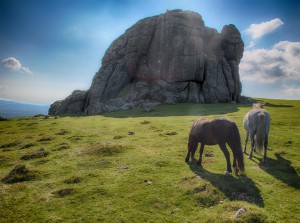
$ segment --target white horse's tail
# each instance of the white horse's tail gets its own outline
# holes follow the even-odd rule
[[[258,115],[257,131],[256,136],[256,149],[257,147],[259,154],[260,152],[261,154],[264,143],[266,131],[266,117],[264,113],[265,112],[260,112]]]

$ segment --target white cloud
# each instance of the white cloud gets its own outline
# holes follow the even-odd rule
[[[15,58],[13,57],[8,57],[10,58],[3,59],[3,62],[6,67],[13,70],[20,70],[22,67],[21,63]]]
[[[299,99],[300,97],[300,87],[294,86],[292,86],[284,85],[281,91],[285,96],[286,94],[288,98],[293,99]]]
[[[22,66],[21,62],[15,58],[14,57],[10,57],[8,58],[2,60],[2,61],[6,68],[7,66],[7,68],[15,71],[19,71],[23,73],[29,74],[33,74],[33,72],[27,67]]]
[[[273,46],[271,49],[257,49],[245,51],[240,66],[240,71],[241,79],[255,82],[266,83],[273,83],[280,80],[300,80],[300,42],[281,41]]]
[[[253,40],[256,40],[267,34],[272,32],[282,25],[284,24],[279,18],[275,18],[275,19],[268,21],[263,22],[259,24],[251,24],[249,28],[244,31],[245,33],[250,35]]]
[[[22,72],[29,74],[33,74],[33,72],[27,67],[22,67],[21,69],[21,73]]]
[[[0,92],[4,91],[6,87],[6,85],[0,85]]]
[[[254,41],[250,41],[249,45],[245,48],[248,49],[250,49],[254,47],[256,44]]]

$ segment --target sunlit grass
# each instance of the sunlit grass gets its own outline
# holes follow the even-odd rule
[[[269,141],[268,164],[261,164],[262,155],[255,154],[253,160],[248,160],[245,154],[246,176],[225,176],[224,172],[226,168],[225,159],[218,146],[206,146],[204,153],[214,153],[213,157],[204,157],[202,168],[193,163],[185,164],[184,159],[186,154],[188,134],[193,121],[201,115],[210,118],[222,116],[229,118],[237,123],[243,140],[245,139],[245,132],[242,127],[243,117],[252,105],[234,104],[185,104],[158,106],[148,113],[141,109],[109,113],[97,116],[81,117],[65,117],[45,119],[41,117],[13,119],[0,122],[0,222],[181,222],[299,222],[300,157],[298,152],[300,145],[300,101],[266,100],[262,99],[271,115],[271,129]],[[4,180],[18,166],[24,166],[33,177],[25,181],[8,183]],[[241,207],[247,211],[238,218],[233,217]]]

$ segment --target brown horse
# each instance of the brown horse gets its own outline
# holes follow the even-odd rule
[[[201,144],[200,149],[200,154],[198,164],[201,165],[202,159],[203,150],[205,145],[214,145],[218,144],[220,148],[224,154],[227,162],[227,169],[225,173],[226,174],[232,173],[231,165],[230,160],[230,155],[228,150],[226,147],[226,142],[231,149],[233,153],[233,167],[237,175],[239,170],[243,172],[244,170],[244,161],[242,149],[241,144],[241,140],[237,125],[233,122],[225,118],[218,118],[211,120],[204,118],[198,118],[194,123],[191,129],[189,134],[188,151],[185,161],[188,162],[191,155],[194,160],[194,155],[197,149],[199,143]]]

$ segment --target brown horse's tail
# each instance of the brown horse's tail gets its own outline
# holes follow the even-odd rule
[[[257,148],[259,153],[263,152],[262,151],[263,146],[265,138],[266,130],[266,118],[264,113],[262,112],[261,111],[258,115],[257,125],[256,142],[256,148]]]
[[[234,123],[233,122],[233,127],[231,133],[231,139],[228,143],[232,150],[234,157],[236,158],[237,164],[238,169],[242,172],[246,171],[245,170],[244,163],[244,155],[242,151],[241,139],[240,136],[238,128],[236,124]]]
[[[242,151],[242,149],[237,149],[235,152],[235,156],[237,160],[237,166],[240,171],[243,172],[245,171],[244,162],[244,155]]]
[[[190,158],[190,155],[193,159],[198,146],[198,142],[192,134],[190,132],[188,146],[188,150],[185,161],[188,162]]]

